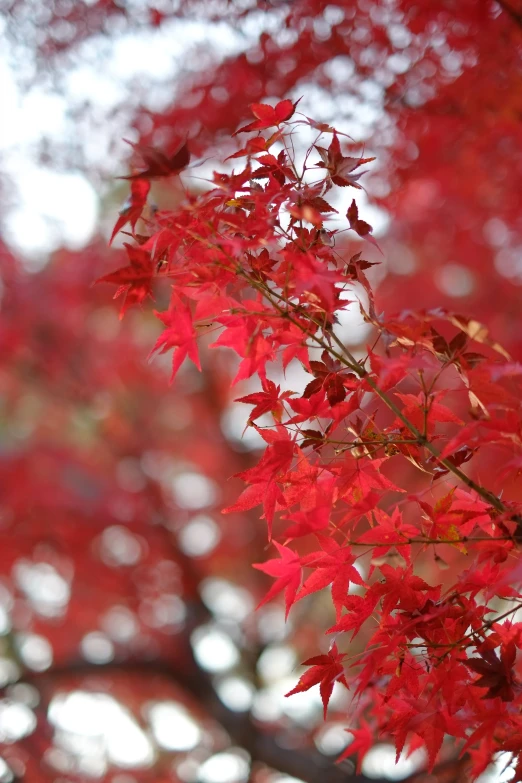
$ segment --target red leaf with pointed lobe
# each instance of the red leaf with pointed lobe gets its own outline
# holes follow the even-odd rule
[[[323,706],[324,719],[326,719],[328,705],[333,689],[335,682],[339,682],[349,689],[348,683],[346,679],[342,662],[347,655],[338,652],[337,645],[334,643],[328,654],[315,656],[304,661],[301,665],[313,667],[301,676],[298,683],[292,690],[285,694],[286,697],[298,693],[307,691],[316,685],[320,683],[320,693]]]
[[[288,470],[291,464],[296,448],[295,440],[290,437],[285,427],[277,425],[277,431],[263,430],[253,425],[262,437],[269,444],[257,465],[235,476],[257,488],[249,488],[243,492],[236,504],[223,509],[223,513],[244,510],[262,502],[268,526],[269,539],[271,539],[272,529],[272,523],[277,502],[284,498],[277,484],[277,478]]]
[[[353,735],[353,740],[338,758],[336,761],[338,763],[356,753],[357,753],[356,773],[361,775],[362,763],[368,751],[373,747],[375,740],[374,733],[366,721],[363,718],[360,722],[360,729],[346,729],[347,732]]]
[[[365,163],[375,160],[375,158],[366,158],[344,157],[342,154],[338,134],[334,131],[330,146],[326,149],[316,145],[315,148],[321,157],[321,161],[317,163],[318,167],[327,169],[331,182],[336,185],[342,187],[350,186],[360,189],[361,187],[357,182],[364,172],[354,173],[357,168]]]
[[[262,600],[258,605],[258,608],[265,604],[278,594],[283,591],[285,595],[285,617],[287,618],[290,610],[295,600],[297,591],[301,582],[302,569],[299,557],[289,548],[274,541],[274,544],[280,555],[280,559],[273,559],[261,564],[254,564],[254,568],[268,575],[276,578],[276,581]]]
[[[326,587],[331,584],[332,599],[336,612],[337,623],[339,622],[344,605],[347,598],[350,583],[365,587],[365,583],[354,564],[356,560],[350,548],[340,546],[328,552],[319,551],[308,554],[302,560],[303,566],[313,568],[314,572],[310,575],[303,585],[298,597],[299,600]]]
[[[113,298],[116,298],[123,294],[124,298],[120,314],[121,319],[127,309],[134,304],[140,304],[148,297],[152,297],[152,285],[155,269],[149,252],[139,247],[124,243],[124,247],[130,261],[129,265],[120,268],[98,279],[96,283],[104,282],[116,284],[118,288]]]
[[[268,379],[262,382],[263,388],[263,392],[257,392],[235,400],[235,401],[255,405],[249,417],[249,423],[254,421],[265,413],[271,412],[275,420],[280,422],[284,410],[282,402],[291,397],[294,393],[290,391],[285,391],[281,395],[280,386]]]
[[[356,231],[359,236],[364,237],[373,231],[372,226],[358,217],[358,208],[354,199],[347,211],[347,217],[350,224],[350,228]]]
[[[331,506],[326,505],[322,506],[318,504],[310,511],[295,512],[288,520],[295,523],[285,530],[285,537],[291,539],[297,538],[324,530],[328,528],[330,520]]]
[[[358,539],[360,543],[367,544],[374,547],[373,553],[373,557],[380,557],[385,554],[392,548],[396,548],[399,553],[409,562],[411,558],[411,546],[408,539],[418,537],[419,533],[417,528],[404,522],[399,510],[396,507],[390,516],[377,509],[375,513],[377,524],[362,534]]]
[[[481,676],[473,682],[474,686],[488,689],[484,698],[492,698],[499,697],[504,701],[513,701],[515,694],[514,689],[517,685],[513,670],[517,649],[515,642],[511,640],[508,644],[502,645],[500,659],[493,650],[483,650],[480,658],[471,658],[465,661],[465,665],[474,672]]]
[[[144,208],[150,188],[150,183],[147,179],[137,178],[131,182],[131,193],[128,200],[120,212],[109,241],[109,245],[112,243],[117,233],[129,222],[134,233],[137,221],[140,218]]]
[[[385,579],[385,583],[379,585],[383,600],[382,610],[384,617],[398,607],[406,611],[413,611],[422,606],[429,597],[437,599],[440,593],[440,586],[436,588],[432,587],[420,577],[414,574],[412,569],[394,568],[385,564],[380,569]]]
[[[278,125],[291,119],[300,100],[293,102],[289,98],[279,102],[275,107],[265,104],[257,103],[251,104],[250,108],[257,120],[241,128],[234,133],[234,136],[240,133],[266,129]]]
[[[158,338],[149,356],[157,352],[162,354],[173,348],[172,371],[170,380],[171,384],[186,357],[190,358],[199,370],[201,369],[195,331],[192,320],[192,316],[189,307],[183,304],[177,297],[173,296],[168,310],[162,313],[155,311],[156,317],[163,323],[166,328]]]

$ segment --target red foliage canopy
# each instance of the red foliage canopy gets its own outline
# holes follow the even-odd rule
[[[108,273],[105,251],[89,249],[76,279],[74,262],[64,257],[37,279],[48,282],[38,293],[6,263],[2,369],[9,416],[22,427],[28,415],[16,407],[37,378],[42,416],[30,416],[30,433],[19,450],[15,424],[3,470],[6,517],[5,574],[13,572],[22,553],[19,531],[26,531],[27,555],[66,576],[67,568],[56,554],[55,537],[82,579],[90,574],[78,551],[91,551],[98,565],[103,530],[149,520],[141,535],[153,563],[162,557],[164,539],[149,522],[172,514],[162,486],[136,466],[148,452],[170,452],[172,434],[160,412],[169,405],[162,374],[143,367],[140,356],[173,351],[171,370],[177,395],[190,359],[209,377],[207,362],[219,378],[198,392],[189,435],[177,439],[176,451],[219,484],[232,471],[248,485],[239,498],[228,486],[219,502],[233,514],[223,519],[225,561],[246,564],[263,559],[259,527],[252,543],[237,520],[260,505],[275,549],[257,569],[276,579],[265,601],[282,592],[290,615],[320,605],[311,633],[298,641],[310,667],[293,691],[319,683],[326,713],[335,680],[349,686],[352,743],[343,755],[358,752],[358,767],[376,735],[394,738],[397,749],[425,747],[432,766],[445,737],[451,735],[477,775],[499,750],[514,754],[515,780],[522,780],[520,708],[519,550],[521,513],[520,318],[521,174],[520,131],[522,7],[515,2],[406,2],[328,3],[317,0],[224,5],[190,2],[131,10],[113,2],[42,4],[40,24],[33,24],[34,3],[14,0],[7,4],[8,32],[19,30],[46,63],[65,64],[81,43],[109,30],[165,29],[188,18],[229,23],[244,33],[263,27],[237,55],[194,58],[180,82],[174,104],[158,112],[137,104],[131,192],[112,233],[131,229],[118,270]],[[224,447],[214,418],[227,399],[225,372],[198,344],[210,341],[239,355],[235,381],[260,380],[240,392],[240,403],[253,406],[244,421],[266,444],[256,465]],[[188,191],[179,205],[155,211],[150,205],[150,184],[192,183],[189,148],[194,160],[212,153],[231,160],[204,193]],[[87,287],[94,277],[117,285],[126,319],[117,340],[105,339],[109,315],[96,316],[79,352],[78,340],[92,300],[99,307],[104,295]],[[101,605],[84,606],[75,587],[69,615],[90,617],[87,623],[52,631],[55,662],[70,662],[87,631],[98,631]],[[373,239],[359,195],[361,168],[375,157],[367,185],[391,221],[379,256],[366,242]],[[104,410],[103,387],[114,401],[87,448],[56,440],[57,429],[77,427],[78,409]],[[157,298],[163,334],[130,339],[126,320],[138,330],[141,319],[129,307]],[[134,582],[105,562],[96,590],[132,604]],[[368,346],[345,332],[347,297],[360,299]],[[44,631],[19,578],[17,589],[27,613],[14,623],[18,634]],[[298,364],[308,375],[300,391],[285,381],[278,365],[291,372]],[[313,649],[322,630],[335,635],[330,651]],[[197,574],[184,590],[200,605]],[[71,524],[72,509],[76,519],[95,520],[88,532]],[[146,630],[153,648],[163,650],[164,636]],[[128,490],[131,474],[145,482],[143,491]],[[325,588],[331,592],[331,610],[315,592]],[[42,551],[51,520],[57,532]],[[234,149],[231,137],[240,131],[241,149]],[[188,672],[190,654],[179,666]]]

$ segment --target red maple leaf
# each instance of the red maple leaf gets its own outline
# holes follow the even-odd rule
[[[273,360],[275,355],[273,347],[263,334],[263,330],[259,327],[259,323],[253,319],[242,316],[226,317],[226,327],[221,333],[218,338],[210,347],[214,348],[220,346],[228,347],[235,351],[242,359],[232,385],[257,373],[263,379],[266,374],[266,363]]]
[[[374,545],[373,557],[380,557],[386,554],[393,546],[408,562],[411,558],[411,546],[408,542],[408,539],[418,536],[418,530],[414,526],[404,523],[400,511],[396,507],[390,516],[378,509],[375,510],[374,517],[377,521],[376,525],[362,534],[358,539],[360,543]]]
[[[338,290],[335,284],[341,281],[343,276],[339,273],[328,269],[321,258],[315,258],[311,253],[305,254],[299,253],[295,265],[295,295],[300,297],[312,294],[320,301],[326,312],[330,313],[336,308],[338,297]],[[309,214],[311,208],[303,207],[301,215],[297,215],[298,219],[302,218],[314,222],[313,216]],[[294,254],[288,253],[286,258],[290,259]],[[289,209],[290,213],[294,215],[293,209]]]
[[[335,681],[339,682],[349,689],[348,683],[346,679],[342,662],[347,655],[338,652],[337,645],[334,643],[328,654],[316,656],[308,659],[301,664],[304,666],[309,666],[313,667],[300,677],[298,683],[292,690],[285,694],[286,697],[298,693],[307,691],[317,684],[320,684],[320,693],[323,706],[324,718],[326,719],[328,705],[333,689]]]
[[[315,145],[315,149],[321,155],[321,161],[316,165],[327,170],[332,183],[342,187],[351,186],[359,189],[362,187],[357,184],[358,179],[366,172],[353,173],[359,166],[376,159],[373,157],[367,158],[345,157],[342,155],[338,136],[335,131],[328,149]]]
[[[517,649],[516,642],[512,641],[505,645],[502,645],[500,659],[493,650],[483,649],[480,658],[472,658],[465,661],[467,667],[481,676],[472,683],[475,687],[488,688],[484,698],[494,698],[498,696],[504,701],[512,701],[514,697],[514,687],[516,683],[513,668],[515,662]]]
[[[298,596],[299,600],[332,584],[332,598],[336,611],[338,622],[347,597],[350,582],[362,586],[366,585],[358,570],[353,565],[356,559],[353,555],[349,547],[343,547],[328,539],[323,539],[324,546],[328,548],[328,551],[316,551],[305,556],[302,561],[303,565],[315,569],[305,582]]]
[[[172,383],[182,363],[187,356],[191,359],[199,370],[201,369],[196,338],[196,332],[193,325],[190,308],[182,303],[177,297],[173,297],[169,309],[162,313],[155,311],[155,315],[167,327],[158,338],[149,356],[156,352],[163,353],[174,348],[172,360],[172,371],[170,382]]]
[[[294,398],[289,401],[289,405],[297,414],[286,423],[291,424],[320,418],[328,413],[328,403],[325,399],[321,387],[319,391],[309,397],[304,397]],[[317,431],[317,436],[311,436],[319,438],[323,434]],[[301,434],[305,434],[302,429]]]
[[[271,537],[272,525],[276,504],[285,500],[277,484],[277,479],[281,473],[285,473],[291,464],[296,446],[294,439],[290,438],[287,430],[282,425],[278,425],[276,431],[262,430],[254,425],[261,436],[269,445],[257,465],[234,476],[252,485],[243,492],[235,504],[223,509],[223,513],[246,510],[262,503],[268,526],[269,539]]]
[[[294,524],[285,530],[285,538],[293,539],[323,530],[325,530],[330,524],[331,504],[321,505],[319,501],[310,511],[300,511],[296,512],[289,518]]]
[[[381,253],[383,252],[371,234],[373,230],[372,226],[358,217],[358,208],[354,199],[353,199],[351,204],[347,211],[347,217],[351,229],[355,231],[359,236],[366,239],[378,248]]]
[[[121,319],[126,311],[132,304],[140,304],[148,296],[152,297],[152,285],[155,269],[149,252],[140,247],[124,243],[124,247],[129,258],[130,264],[120,268],[98,279],[95,283],[106,282],[118,285],[114,298],[124,294],[124,298],[120,314]]]
[[[347,390],[352,389],[354,385],[353,382],[354,377],[353,373],[347,373],[344,367],[340,362],[331,359],[327,351],[323,351],[321,357],[322,361],[310,361],[310,369],[315,378],[314,380],[308,383],[303,393],[303,398],[308,398],[317,393],[322,389],[326,395],[329,403],[333,406],[341,402],[346,398]]]
[[[279,385],[270,380],[262,380],[263,391],[254,393],[241,398],[236,399],[235,401],[255,405],[249,417],[249,423],[251,423],[256,419],[268,412],[271,412],[275,420],[280,422],[284,410],[282,402],[292,396],[295,393],[291,391],[286,391],[281,394]]]
[[[121,210],[110,238],[109,245],[110,245],[119,231],[129,222],[134,233],[136,224],[142,213],[145,205],[150,188],[150,183],[147,179],[137,178],[131,182],[131,193],[128,200]]]
[[[338,623],[328,630],[327,633],[337,633],[341,632],[354,631],[353,638],[357,635],[366,620],[371,616],[380,597],[379,584],[371,586],[364,596],[356,595],[348,595],[345,600],[344,605],[348,610],[348,614],[343,615]]]
[[[462,719],[452,714],[436,703],[436,695],[428,697],[422,693],[418,698],[408,693],[402,698],[394,701],[394,713],[390,719],[383,728],[386,732],[392,730],[395,737],[396,755],[397,761],[402,751],[409,733],[414,732],[425,747],[428,755],[428,769],[432,770],[445,735],[449,733],[459,738],[463,738]]]
[[[359,729],[346,729],[347,732],[352,734],[354,739],[337,759],[337,763],[347,758],[357,752],[357,758],[356,773],[361,774],[362,763],[365,756],[373,745],[375,741],[374,734],[368,723],[361,718]]]
[[[433,588],[421,578],[413,574],[412,568],[395,568],[385,564],[379,567],[386,581],[378,586],[374,585],[383,596],[382,614],[386,616],[397,607],[410,612],[424,605],[426,598],[438,599],[440,588]]]
[[[261,607],[283,590],[285,594],[285,605],[286,609],[285,616],[287,618],[291,607],[295,601],[296,594],[301,582],[301,573],[302,571],[300,559],[291,549],[274,541],[274,544],[280,555],[280,559],[273,559],[261,564],[253,564],[254,568],[263,572],[270,576],[275,577],[276,581],[259,604],[257,608]]]
[[[241,128],[234,133],[234,136],[242,132],[246,132],[265,129],[278,125],[289,120],[293,115],[300,99],[294,103],[288,99],[278,102],[275,107],[266,104],[256,103],[251,104],[250,108],[257,120]]]

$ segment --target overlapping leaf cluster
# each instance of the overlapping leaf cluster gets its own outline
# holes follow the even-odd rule
[[[212,186],[204,195],[188,196],[177,210],[157,212],[126,247],[129,265],[101,279],[119,285],[123,308],[153,296],[155,284],[172,286],[169,309],[156,314],[165,327],[152,351],[172,352],[172,379],[187,356],[199,368],[198,337],[216,332],[214,347],[230,347],[240,358],[235,382],[257,376],[261,388],[239,400],[251,407],[245,418],[267,444],[258,464],[239,474],[247,486],[228,513],[261,507],[276,556],[255,567],[275,579],[263,602],[283,592],[287,614],[295,603],[323,589],[331,591],[330,651],[307,659],[308,668],[291,693],[308,690],[319,683],[325,714],[336,681],[349,690],[351,726],[357,714],[359,722],[344,756],[358,752],[358,765],[378,732],[394,737],[397,751],[425,746],[432,767],[446,735],[452,735],[471,757],[474,775],[481,773],[497,751],[513,752],[517,780],[522,780],[522,695],[517,666],[522,626],[516,616],[522,604],[519,546],[522,504],[502,497],[500,481],[517,475],[522,465],[520,365],[513,363],[480,322],[443,310],[379,316],[367,272],[373,263],[342,249],[347,230],[356,238],[371,239],[371,226],[360,218],[355,199],[342,218],[334,200],[336,188],[359,188],[360,167],[371,160],[346,150],[343,135],[296,113],[296,105],[285,99],[274,107],[253,104],[254,121],[241,129],[248,139],[232,158],[242,162],[232,173],[214,173]],[[363,356],[355,356],[341,340],[338,316],[362,290],[367,298],[361,314],[373,328],[372,343]],[[154,172],[148,150],[145,170],[133,178],[131,200],[116,224],[121,229],[123,217],[136,229],[150,177],[176,174],[180,166]],[[282,388],[281,371],[298,361],[311,378],[301,394]],[[302,126],[318,135],[302,157],[294,153],[294,144]],[[494,454],[500,474],[479,480],[482,453]],[[349,642],[360,633],[365,635],[365,648],[352,655]]]

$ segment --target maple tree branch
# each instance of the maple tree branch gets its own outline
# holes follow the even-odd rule
[[[424,544],[429,545],[446,544],[453,545],[487,541],[513,541],[512,536],[503,536],[499,537],[487,536],[479,536],[475,537],[450,538],[440,539],[436,539],[417,537],[419,538],[405,538],[400,541],[387,541],[366,543],[355,540],[346,539],[345,544],[352,546],[371,547],[388,546],[406,546],[412,544]]]
[[[485,630],[489,629],[492,625],[509,616],[520,609],[522,609],[522,603],[520,603],[515,606],[510,608],[509,610],[502,614],[495,617],[490,620],[485,622],[481,630]]]

